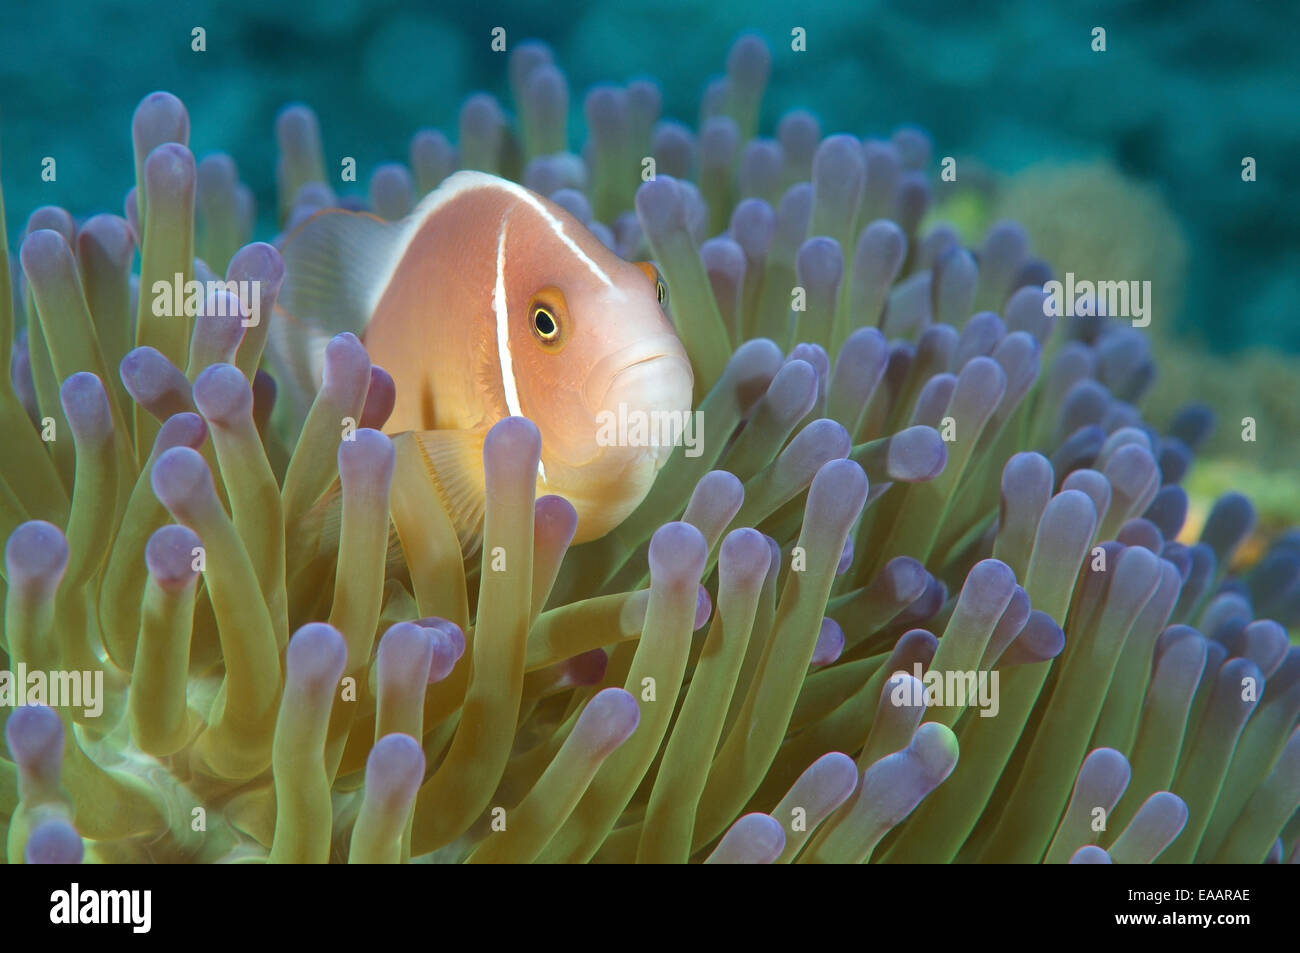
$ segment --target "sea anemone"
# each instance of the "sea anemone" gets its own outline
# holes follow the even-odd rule
[[[1137,410],[1156,372],[1144,333],[1109,318],[1050,318],[1042,285],[1054,275],[1015,222],[997,222],[976,249],[929,222],[931,140],[911,127],[881,138],[830,135],[804,110],[783,115],[772,138],[757,137],[769,50],[747,34],[705,96],[698,128],[663,119],[654,83],[596,86],[582,100],[588,136],[581,156],[569,152],[568,83],[543,43],[518,43],[508,59],[515,116],[485,93],[464,102],[456,146],[436,130],[416,133],[407,163],[375,168],[365,198],[335,196],[313,112],[291,105],[277,118],[279,219],[285,233],[317,209],[339,205],[398,219],[457,167],[509,176],[567,208],[623,258],[653,258],[668,283],[670,315],[694,365],[700,453],[676,448],[638,509],[607,536],[574,547],[575,510],[561,497],[534,498],[540,436],[527,418],[502,419],[484,443],[486,502],[481,550],[468,561],[436,494],[384,427],[395,385],[350,333],[329,341],[320,385],[270,370],[264,354],[284,269],[275,244],[252,243],[252,196],[228,156],[192,157],[184,106],[165,92],[145,97],[132,122],[137,180],[122,217],[40,208],[29,217],[16,282],[0,267],[0,344],[12,374],[0,380],[0,535],[4,535],[5,758],[0,758],[0,813],[10,861],[431,862],[1294,861],[1300,836],[1300,654],[1285,629],[1300,620],[1300,537],[1286,534],[1243,576],[1228,568],[1255,519],[1250,501],[1231,492],[1215,503],[1197,542],[1181,538],[1189,500],[1179,484],[1214,421],[1194,406],[1158,434]],[[188,308],[156,308],[160,287],[223,275],[235,285],[210,288]]]

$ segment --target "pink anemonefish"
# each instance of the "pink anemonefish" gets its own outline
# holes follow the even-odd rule
[[[562,495],[579,514],[575,543],[598,538],[617,526],[643,499],[672,447],[611,445],[601,421],[618,414],[688,413],[694,380],[687,356],[663,309],[666,289],[653,264],[623,262],[563,208],[514,183],[481,172],[461,171],[449,177],[404,220],[390,223],[368,214],[336,210],[319,211],[288,236],[283,251],[287,274],[271,326],[273,356],[304,386],[317,386],[324,345],[331,334],[349,330],[361,337],[373,363],[388,371],[396,385],[396,405],[383,430],[394,435],[409,432],[467,554],[478,547],[483,510],[482,442],[488,429],[506,415],[526,416],[539,428],[542,442],[536,493]]]

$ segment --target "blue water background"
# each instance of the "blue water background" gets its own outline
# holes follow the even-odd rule
[[[329,160],[353,154],[364,178],[375,162],[405,158],[408,136],[422,125],[454,130],[456,110],[467,93],[485,88],[507,101],[504,56],[489,49],[492,27],[505,27],[509,43],[536,36],[551,42],[576,92],[598,81],[653,75],[663,84],[666,114],[694,123],[703,84],[721,70],[727,48],[739,30],[755,27],[773,43],[773,74],[763,113],[763,131],[770,134],[782,110],[803,105],[821,114],[826,130],[880,135],[907,121],[924,125],[935,135],[939,154],[973,155],[1004,173],[1041,160],[1104,157],[1160,191],[1186,228],[1191,254],[1187,304],[1178,326],[1219,351],[1253,345],[1300,351],[1300,191],[1295,184],[1300,172],[1300,3],[1290,0],[1154,3],[1069,3],[1038,0],[803,3],[658,0],[653,3],[568,3],[406,4],[384,0],[122,2],[118,0],[0,0],[0,153],[11,244],[33,207],[60,204],[79,216],[120,207],[133,179],[128,121],[138,99],[154,89],[170,89],[189,106],[195,152],[229,151],[257,195],[267,237],[273,203],[273,117],[283,102],[305,100],[320,113]],[[58,182],[40,182],[40,160],[50,154],[58,159]],[[1258,161],[1258,181],[1241,182],[1241,159],[1248,154]],[[1091,29],[1107,29],[1107,53],[1091,51]],[[807,30],[807,52],[790,51],[790,30]],[[206,29],[207,52],[191,51],[191,29]],[[581,129],[581,97],[574,95],[571,133]]]

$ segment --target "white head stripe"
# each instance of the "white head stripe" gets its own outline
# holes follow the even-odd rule
[[[503,186],[539,213],[557,236],[593,274],[607,286],[613,287],[613,282],[609,277],[573,240],[564,230],[562,222],[558,219],[528,191],[512,183],[504,182]]]
[[[497,247],[495,283],[493,297],[493,310],[495,315],[498,356],[505,400],[510,414],[514,416],[523,416],[519,399],[517,384],[513,370],[509,338],[509,319],[504,275],[506,238],[509,215],[502,220]]]
[[[514,374],[509,339],[509,318],[504,276],[506,235],[509,217],[508,212],[503,220],[498,240],[496,263],[496,274],[493,297],[493,307],[496,323],[498,354],[503,386],[504,397],[511,416],[523,416],[519,399],[517,382]],[[543,464],[539,458],[538,465],[539,476],[545,482],[546,476]]]
[[[449,177],[423,199],[414,211],[397,226],[400,230],[392,245],[393,253],[382,274],[377,276],[369,294],[367,305],[369,313],[373,313],[391,281],[413,238],[435,212],[445,204],[458,196],[477,189],[499,189],[524,203],[541,215],[551,230],[598,279],[611,288],[615,287],[609,276],[577,244],[564,230],[563,223],[547,210],[531,192],[516,184],[485,173],[467,170],[458,172]]]

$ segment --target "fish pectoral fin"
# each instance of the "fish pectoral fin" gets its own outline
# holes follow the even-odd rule
[[[455,529],[465,556],[472,555],[481,543],[484,508],[485,481],[483,463],[483,445],[487,430],[436,430],[411,432],[445,512]]]

